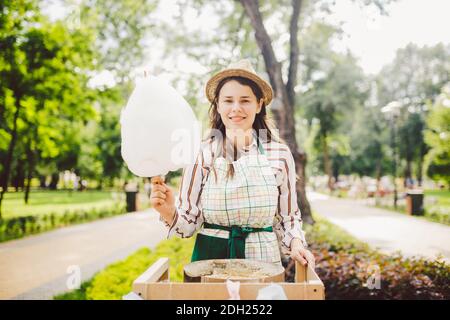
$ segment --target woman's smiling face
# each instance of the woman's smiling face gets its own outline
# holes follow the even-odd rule
[[[261,111],[263,100],[258,102],[256,97],[252,90],[249,86],[243,85],[235,80],[231,80],[224,84],[220,91],[219,96],[217,109],[226,128],[231,130],[236,129],[246,130],[251,129],[257,113]]]

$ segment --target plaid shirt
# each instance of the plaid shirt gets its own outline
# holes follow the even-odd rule
[[[265,203],[266,206],[273,206],[273,216],[271,220],[276,235],[276,239],[262,233],[250,234],[246,242],[246,257],[251,254],[252,248],[260,247],[254,255],[261,254],[261,245],[273,248],[273,244],[267,242],[275,242],[283,254],[288,254],[292,238],[299,238],[306,248],[307,244],[302,226],[301,214],[297,204],[295,163],[292,154],[287,145],[273,141],[269,142],[261,142],[267,157],[267,168],[272,175],[277,191],[277,203]],[[209,140],[203,143],[195,163],[185,168],[176,202],[177,211],[171,226],[162,220],[169,229],[168,238],[174,235],[184,238],[192,236],[198,229],[203,234],[216,236],[228,239],[228,232],[223,230],[201,229],[206,213],[207,221],[213,223],[223,224],[225,221],[210,221],[213,216],[207,212],[222,210],[216,206],[222,206],[221,195],[208,192],[208,199],[202,195],[209,179],[215,180],[214,174],[211,170],[211,160],[218,148],[217,142]],[[245,155],[254,155],[258,153],[256,138],[245,151]],[[231,224],[242,224],[242,217],[235,216],[243,213],[241,209],[231,214]],[[226,159],[218,157],[215,165],[219,180],[222,173],[221,164]],[[250,222],[255,227],[263,227],[267,221],[250,220],[246,216],[246,222]],[[250,195],[254,207],[258,200],[258,189],[254,189]],[[251,162],[241,158],[236,162],[242,164],[242,161],[251,166]],[[277,253],[269,252],[270,259],[276,260]],[[230,223],[230,216],[227,212],[228,223]],[[238,198],[235,205],[240,206]],[[202,208],[206,203],[209,208]],[[247,172],[248,168],[241,168]]]

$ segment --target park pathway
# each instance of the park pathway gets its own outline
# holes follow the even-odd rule
[[[165,227],[158,220],[158,215],[154,210],[150,209],[142,212],[131,213],[88,223],[72,226],[17,240],[0,243],[0,299],[50,299],[56,294],[67,291],[67,281],[73,273],[73,265],[81,271],[82,281],[87,280],[110,263],[123,259],[138,249],[145,246],[152,248],[165,238],[166,232]],[[418,218],[367,206],[359,201],[334,198],[308,191],[308,197],[314,210],[359,239],[384,252],[389,253],[399,250],[406,256],[421,255],[431,259],[440,253],[450,262],[450,227]]]
[[[341,227],[355,237],[367,243],[372,247],[386,253],[391,253],[399,251],[406,256],[422,256],[431,259],[435,258],[438,254],[442,254],[445,261],[450,262],[450,227],[439,223],[432,222],[416,217],[368,206],[362,201],[336,198],[313,192],[308,192],[307,194],[313,210],[326,218],[333,223]]]
[[[88,223],[67,227],[21,239],[0,243],[0,299],[51,299],[56,294],[67,291],[67,283],[69,278],[79,266],[82,281],[90,279],[97,272],[101,270],[109,264],[126,257],[144,246],[152,248],[165,238],[166,230],[162,223],[158,221],[159,215],[152,208],[141,212],[129,213]]]

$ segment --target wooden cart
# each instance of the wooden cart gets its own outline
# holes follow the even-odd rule
[[[161,258],[152,265],[141,275],[134,281],[132,289],[134,293],[138,295],[145,300],[225,300],[229,299],[229,294],[225,283],[204,283],[200,282],[194,283],[169,282],[169,258]],[[323,300],[325,297],[325,291],[323,283],[312,268],[306,268],[296,261],[296,272],[295,283],[279,282],[289,300]],[[241,282],[239,293],[242,300],[255,300],[259,290],[269,285],[269,283],[249,283]]]

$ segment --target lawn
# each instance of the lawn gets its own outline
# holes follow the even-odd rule
[[[31,191],[28,204],[24,203],[24,192],[10,192],[5,194],[5,198],[2,205],[2,218],[8,218],[21,216],[38,215],[52,213],[59,214],[66,211],[87,210],[95,208],[101,208],[111,206],[117,201],[121,201],[121,195],[117,193],[106,191],[84,191],[80,192],[68,191]]]
[[[450,207],[450,190],[425,190],[425,197],[428,198],[434,198],[437,202],[438,205],[446,207]]]
[[[450,266],[441,260],[429,261],[422,259],[416,259],[404,258],[400,255],[386,256],[372,249],[365,243],[358,240],[320,215],[314,213],[315,226],[305,225],[306,236],[317,263],[316,269],[326,288],[326,299],[448,299],[450,295],[449,284]],[[70,300],[93,300],[120,299],[132,290],[132,282],[150,266],[161,257],[168,257],[170,261],[170,281],[183,281],[183,266],[190,261],[195,238],[183,239],[173,237],[159,243],[154,249],[142,248],[125,259],[112,264],[97,273],[89,280],[83,283],[79,289],[57,295],[53,299]],[[365,285],[372,274],[373,266],[378,266],[382,272],[381,290],[372,290]]]
[[[9,192],[5,194],[5,198],[2,205],[2,218],[9,218],[22,216],[39,215],[52,213],[57,214],[61,214],[67,211],[87,211],[95,208],[99,209],[113,206],[116,202],[125,203],[125,194],[121,192],[109,191],[98,191],[92,190],[79,192],[62,190],[54,191],[31,191],[29,199],[29,203],[25,205],[23,192]],[[145,194],[141,193],[139,196],[139,209],[144,209],[148,207],[148,202]]]
[[[446,190],[424,190],[424,214],[421,216],[414,216],[430,221],[450,225],[450,191]],[[399,198],[396,209],[395,210],[392,204],[393,200],[392,196],[393,195],[378,199],[379,203],[374,205],[377,207],[399,213],[406,214],[405,200]],[[334,196],[342,198],[349,198],[347,194],[343,191],[339,190],[340,191],[335,191]],[[329,195],[326,191],[317,191],[324,194]],[[399,197],[401,197],[403,193],[399,192]]]

